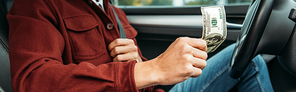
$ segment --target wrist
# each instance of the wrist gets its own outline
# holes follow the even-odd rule
[[[157,71],[153,66],[151,63],[151,61],[154,61],[152,60],[143,62],[139,63],[136,63],[134,70],[134,76],[136,85],[138,89],[140,89],[152,86],[158,85],[159,77],[159,75],[157,75]]]

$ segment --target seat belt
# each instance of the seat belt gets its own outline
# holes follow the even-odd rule
[[[117,21],[118,25],[119,32],[120,34],[120,38],[126,38],[126,35],[123,27],[114,9],[112,5],[109,3],[109,4],[111,7],[113,11]]]

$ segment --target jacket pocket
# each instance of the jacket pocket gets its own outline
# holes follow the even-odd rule
[[[72,48],[72,51],[75,59],[92,59],[97,58],[103,55],[104,54],[104,49],[106,49],[104,42],[104,39],[101,33],[99,33],[98,29],[98,25],[99,25],[97,21],[93,16],[89,15],[74,15],[76,16],[72,16],[63,18],[65,25],[68,31],[69,37],[70,35],[70,40]]]

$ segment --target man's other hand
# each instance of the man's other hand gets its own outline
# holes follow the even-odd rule
[[[133,60],[137,60],[137,62],[142,62],[142,60],[140,56],[139,55],[138,51],[138,47],[137,47],[132,39],[122,39],[120,38],[115,40],[109,44],[108,49],[110,52],[110,56],[113,57],[113,62],[128,62]]]

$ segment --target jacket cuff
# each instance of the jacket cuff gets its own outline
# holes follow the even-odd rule
[[[114,76],[115,80],[115,91],[118,92],[134,92],[138,91],[138,88],[136,86],[134,76],[134,69],[135,65],[137,62],[138,61],[134,60],[129,62],[116,63],[115,66],[115,70],[119,71],[117,73],[116,71]]]

